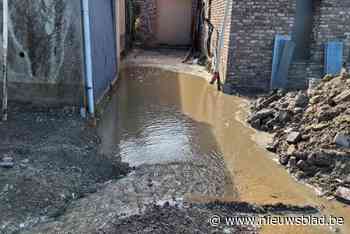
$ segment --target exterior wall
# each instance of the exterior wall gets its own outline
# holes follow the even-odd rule
[[[271,77],[272,58],[274,39],[276,34],[288,35],[292,32],[293,28],[296,5],[295,0],[267,0],[263,1],[259,0],[250,0],[244,1],[234,0],[233,4],[230,39],[227,80],[235,89],[242,91],[264,91],[269,89]]]
[[[270,86],[274,38],[276,34],[291,35],[294,27],[296,11],[296,0],[264,0],[266,1],[254,0],[242,1],[234,0],[232,12],[229,39],[225,38],[225,45],[229,44],[228,49],[226,80],[232,89],[239,91],[268,91]],[[292,89],[304,89],[308,87],[308,78],[322,78],[324,69],[324,53],[325,43],[332,40],[344,41],[344,59],[350,69],[350,2],[346,1],[332,0],[313,0],[314,14],[312,41],[310,49],[311,55],[310,60],[300,61],[293,61],[289,73],[288,87]],[[211,20],[215,27],[217,27],[217,22],[223,14],[223,1],[219,0],[212,3],[211,10],[213,15]]]
[[[344,44],[344,55],[343,59],[347,64],[348,68],[350,68],[350,1],[328,0],[318,0],[315,9],[314,30],[313,34],[314,40],[312,44],[311,53],[311,59],[309,67],[309,77],[316,78],[321,78],[324,74],[324,52],[325,44],[329,41],[342,41]]]
[[[10,10],[9,41],[9,99],[12,100],[28,101],[43,104],[47,103],[52,104],[77,104],[81,102],[83,90],[82,80],[83,76],[83,46],[81,22],[81,13],[80,0],[57,0],[53,1],[39,0],[32,1],[12,0],[9,3]],[[2,31],[2,17],[1,15],[0,23]]]

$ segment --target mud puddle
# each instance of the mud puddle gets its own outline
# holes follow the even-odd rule
[[[107,155],[115,161],[120,160],[129,164],[134,169],[127,176],[106,182],[94,193],[72,202],[62,215],[25,233],[162,233],[166,232],[179,233],[327,233],[338,230],[348,234],[349,207],[343,207],[338,203],[317,197],[312,189],[295,181],[286,171],[273,161],[274,156],[265,151],[261,144],[268,140],[268,136],[258,134],[243,123],[247,102],[241,99],[219,93],[202,78],[149,67],[132,67],[125,69],[113,95],[102,112],[98,127],[101,142],[98,152],[102,155]],[[218,215],[222,220],[226,217],[256,217],[260,215],[293,216],[310,215],[317,216],[325,214],[345,218],[346,225],[332,229],[318,226],[264,226],[260,230],[258,225],[211,226],[209,222],[213,215]],[[321,212],[308,213],[310,206],[318,208]]]
[[[261,145],[268,140],[268,136],[257,133],[244,124],[247,102],[239,98],[225,95],[216,91],[215,87],[209,86],[205,80],[198,77],[166,71],[159,69],[143,67],[133,68],[125,69],[115,95],[104,113],[100,126],[100,132],[102,139],[101,153],[112,154],[118,156],[136,168],[136,173],[141,168],[157,166],[162,171],[166,171],[172,165],[173,175],[154,173],[147,179],[151,185],[155,180],[160,193],[151,199],[165,199],[176,196],[185,196],[195,201],[204,202],[212,201],[219,198],[224,201],[235,201],[239,200],[257,204],[272,204],[279,203],[299,205],[312,205],[320,208],[324,214],[345,218],[347,224],[332,230],[328,228],[294,227],[275,227],[267,226],[262,229],[263,233],[296,233],[326,233],[336,230],[341,230],[344,234],[349,230],[350,208],[333,201],[328,201],[315,195],[313,189],[298,183],[283,169],[273,161],[274,155],[269,154]],[[166,181],[167,176],[174,179]],[[216,172],[222,171],[221,175]]]
[[[11,210],[15,218],[19,215],[34,217],[45,215],[45,219],[22,225],[23,221],[13,221],[13,227],[7,223],[0,231],[6,233],[87,233],[163,233],[167,231],[174,233],[225,233],[259,233],[259,227],[252,225],[211,227],[208,221],[214,214],[223,217],[254,217],[260,215],[308,215],[308,205],[320,208],[322,213],[345,217],[349,220],[349,208],[316,196],[312,189],[296,182],[272,160],[274,156],[267,153],[260,145],[269,138],[256,133],[244,124],[246,104],[244,100],[219,93],[202,78],[150,68],[133,68],[124,69],[122,77],[102,116],[98,130],[102,142],[97,150],[99,140],[94,131],[88,134],[84,124],[76,117],[65,117],[67,113],[57,116],[42,114],[29,115],[18,110],[17,118],[2,126],[1,130],[8,133],[0,146],[0,152],[10,153],[17,163],[11,170],[2,170],[1,181],[5,185],[0,194],[0,207],[11,219]],[[285,227],[264,226],[261,233],[328,233],[331,229],[289,226]],[[126,167],[114,168],[121,165],[120,160],[129,163],[134,169],[125,177],[117,177]],[[341,230],[347,234],[348,223]],[[8,217],[0,216],[1,220],[7,222]],[[13,150],[9,145],[17,145]],[[314,211],[311,215],[321,215]],[[16,186],[5,186],[12,183]],[[18,203],[15,196],[21,199]],[[47,206],[50,215],[46,214]]]

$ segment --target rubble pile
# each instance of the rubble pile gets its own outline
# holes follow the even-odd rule
[[[274,141],[266,148],[279,155],[279,162],[289,170],[298,179],[303,179],[321,189],[325,195],[333,195],[340,200],[350,202],[350,79],[341,76],[337,77],[328,76],[323,79],[317,87],[307,92],[289,92],[277,91],[266,97],[260,98],[253,103],[251,107],[251,114],[248,120],[251,126],[259,130],[270,132],[274,134]]]

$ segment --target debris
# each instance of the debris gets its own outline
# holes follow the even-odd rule
[[[12,157],[5,157],[1,160],[3,161],[0,161],[0,167],[6,168],[10,168],[14,167],[15,163],[14,165],[14,161]]]
[[[269,105],[280,98],[279,96],[274,94],[275,95],[273,95],[270,97],[266,99],[260,99],[260,103],[258,99],[257,108],[258,109],[260,109],[265,107]]]
[[[298,142],[301,138],[301,134],[298,132],[291,132],[287,137],[287,142],[291,144],[295,144],[298,143]]]
[[[13,168],[14,166],[14,162],[0,162],[0,167],[7,168]]]
[[[317,95],[313,97],[310,99],[310,104],[315,104],[319,103],[322,99],[322,96],[321,95]]]
[[[295,168],[297,164],[297,160],[296,157],[292,156],[294,157],[290,157],[289,161],[288,166],[290,169],[294,169]]]
[[[27,164],[31,161],[29,159],[25,159],[21,161],[22,163]]]
[[[350,136],[348,135],[346,135],[342,133],[338,133],[335,137],[334,139],[334,143],[340,146],[350,148]]]
[[[287,92],[278,91],[264,97],[257,99],[251,106],[251,114],[249,120],[254,120],[249,122],[251,126],[259,130],[275,133],[273,143],[267,149],[278,154],[280,164],[289,169],[290,173],[294,174],[298,179],[302,179],[314,185],[323,189],[327,194],[331,194],[335,196],[336,185],[334,181],[343,181],[346,176],[350,174],[350,80],[342,80],[341,76],[334,76],[328,75],[316,86],[306,94],[305,92]]]
[[[339,103],[344,101],[348,101],[350,98],[350,90],[346,90],[344,91],[333,99],[334,102],[338,104]]]
[[[258,120],[262,120],[268,117],[269,117],[273,116],[274,112],[274,110],[272,109],[264,109],[258,112],[254,115],[251,118],[252,121]]]
[[[326,167],[331,165],[332,161],[328,156],[330,156],[326,154],[321,152],[314,152],[310,154],[307,159],[307,162],[313,165],[321,167]]]
[[[279,114],[278,116],[278,120],[282,123],[284,123],[290,120],[291,117],[291,113],[290,112],[286,110],[287,111],[282,110]]]
[[[338,187],[338,189],[337,189],[335,194],[337,198],[343,199],[347,201],[348,202],[350,202],[350,188],[342,187]]]
[[[287,153],[289,155],[293,155],[296,149],[294,145],[290,145],[288,148]]]
[[[298,107],[304,107],[308,105],[309,99],[306,95],[300,92],[296,97],[295,100],[295,106]]]
[[[309,165],[304,160],[300,160],[296,163],[298,164],[296,165],[300,170],[305,171],[308,169]]]
[[[280,155],[279,160],[280,164],[286,166],[288,164],[290,157],[290,155]]]
[[[329,74],[327,74],[322,80],[322,82],[327,82],[333,79],[335,77]]]
[[[7,162],[13,162],[14,161],[12,157],[6,156],[7,157],[3,157],[2,161]]]
[[[269,143],[271,144],[267,144],[266,149],[267,150],[271,152],[276,153],[277,147],[277,145],[273,143]]]

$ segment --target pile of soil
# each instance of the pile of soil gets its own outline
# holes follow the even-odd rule
[[[335,196],[336,198],[345,202],[350,202],[350,89],[350,79],[345,76],[334,77],[329,75],[322,79],[319,85],[313,89],[306,92],[292,92],[276,91],[265,97],[261,97],[254,102],[251,107],[251,114],[248,120],[251,126],[259,130],[270,132],[274,134],[274,141],[267,148],[271,151],[279,155],[279,162],[289,170],[298,179],[302,179],[320,189],[326,196]]]
[[[100,225],[93,225],[89,226],[89,222],[80,221],[80,229],[65,229],[65,222],[48,223],[37,227],[27,232],[22,233],[27,234],[82,233],[107,233],[111,234],[116,233],[120,234],[139,233],[182,233],[186,234],[199,233],[258,233],[261,227],[256,223],[249,222],[255,218],[269,215],[280,216],[287,216],[319,214],[319,210],[310,206],[296,206],[280,204],[258,206],[244,202],[230,202],[214,201],[206,203],[198,203],[186,202],[183,200],[174,199],[151,204],[148,204],[144,210],[133,215],[121,214],[114,216],[109,214],[105,216],[108,219]],[[90,214],[92,219],[96,216]],[[78,225],[73,223],[67,225]]]
[[[60,216],[71,202],[92,193],[96,192],[101,184],[107,181],[120,176],[128,172],[128,166],[115,159],[110,158],[97,152],[97,147],[99,140],[94,129],[89,128],[74,109],[70,108],[58,109],[36,108],[24,105],[12,104],[10,108],[9,118],[8,122],[0,122],[0,213],[5,215],[0,215],[0,233],[13,233],[30,227],[38,223],[54,217]]]
[[[315,214],[319,211],[312,207],[308,207],[286,206],[281,204],[261,206],[252,205],[248,203],[240,202],[225,203],[218,201],[205,204],[189,204],[188,207],[177,206],[173,206],[168,203],[162,206],[152,206],[147,209],[145,214],[132,216],[124,219],[120,219],[110,225],[108,233],[189,233],[248,233],[252,234],[259,233],[260,226],[249,224],[245,224],[227,221],[227,218],[235,218],[243,220],[248,217],[257,217],[260,215],[284,215],[292,213],[295,214]]]

